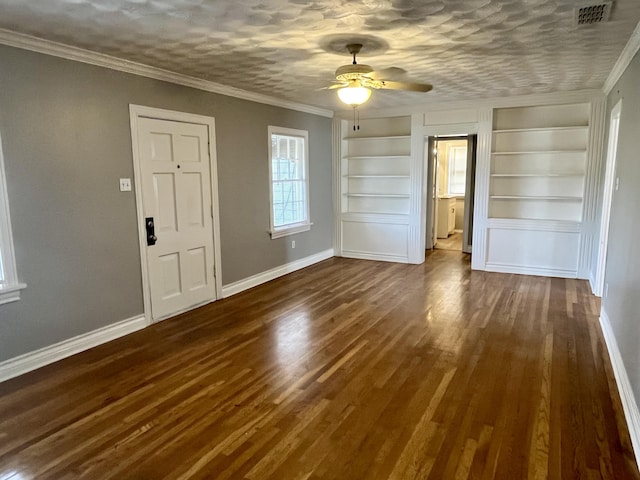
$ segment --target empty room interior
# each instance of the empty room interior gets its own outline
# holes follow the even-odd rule
[[[640,253],[634,246],[640,235],[640,3],[636,0],[383,0],[375,2],[271,0],[226,2],[210,0],[0,0],[0,480],[63,479],[445,479],[640,479]]]

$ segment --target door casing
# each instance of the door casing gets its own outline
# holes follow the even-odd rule
[[[597,263],[595,285],[592,286],[596,296],[602,297],[605,289],[605,276],[611,208],[615,189],[614,185],[616,176],[617,152],[619,127],[622,105],[622,100],[619,100],[612,109],[610,117],[608,143],[607,148],[603,196]]]
[[[143,291],[144,314],[147,325],[153,324],[151,305],[150,282],[146,249],[146,231],[144,223],[145,216],[143,207],[141,170],[139,149],[140,145],[138,134],[138,118],[147,118],[203,125],[207,127],[209,138],[208,146],[209,152],[212,205],[213,246],[214,258],[214,285],[215,295],[212,301],[222,298],[222,280],[221,263],[219,205],[215,128],[215,119],[211,117],[144,106],[129,104],[134,174],[134,179],[141,267],[141,272]]]
[[[473,131],[469,133],[452,133],[429,135],[425,136],[425,178],[424,183],[427,191],[426,214],[423,220],[426,224],[425,249],[434,249],[437,243],[437,236],[435,230],[438,221],[437,214],[437,183],[438,167],[437,156],[434,151],[437,147],[438,140],[467,140],[468,149],[465,188],[465,209],[462,248],[462,252],[472,253],[472,239],[474,210],[475,180],[475,172],[477,149],[477,133]]]

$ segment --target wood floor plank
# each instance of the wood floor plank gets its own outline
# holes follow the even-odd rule
[[[599,302],[585,281],[470,271],[469,255],[436,249],[422,266],[335,258],[163,322],[0,385],[0,478],[39,479],[236,479],[258,480],[399,479],[476,480],[609,479],[640,480],[610,362],[598,321]]]

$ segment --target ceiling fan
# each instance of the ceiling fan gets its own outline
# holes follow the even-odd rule
[[[364,103],[370,98],[372,89],[378,89],[401,90],[419,92],[429,92],[433,85],[397,80],[407,72],[397,67],[392,67],[376,71],[371,66],[357,63],[356,56],[362,48],[362,44],[352,43],[345,46],[353,58],[352,64],[344,65],[338,68],[335,73],[336,80],[328,89],[338,89],[338,95],[341,101],[350,106],[356,107]]]

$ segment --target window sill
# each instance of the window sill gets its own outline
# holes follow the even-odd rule
[[[15,284],[13,285],[8,285],[0,288],[0,305],[20,300],[20,291],[25,288],[26,288],[26,284]]]
[[[280,228],[276,229],[270,231],[271,239],[281,238],[282,237],[299,233],[310,230],[313,223],[303,223],[301,224],[295,224]]]

